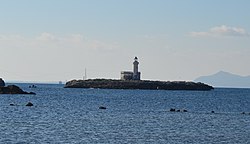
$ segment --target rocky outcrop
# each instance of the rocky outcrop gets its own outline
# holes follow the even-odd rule
[[[181,110],[182,109],[176,109],[172,108],[168,111],[173,112],[189,112],[185,109]]]
[[[35,105],[32,104],[34,103],[29,102],[25,105],[30,107]]]
[[[5,83],[3,79],[1,77],[0,80],[0,87],[4,87],[5,85]]]
[[[203,83],[198,82],[198,83],[193,82],[177,81],[169,82],[168,80],[167,82],[161,81],[157,81],[137,80],[120,80],[102,79],[95,79],[91,80],[73,80],[66,83],[65,88],[94,88],[113,89],[141,89],[160,90],[210,90],[214,89],[213,87]]]
[[[106,107],[102,106],[100,106],[99,109],[108,109]]]
[[[22,90],[22,89],[15,85],[9,85],[5,87],[0,87],[0,94],[36,94],[32,92],[26,92]]]

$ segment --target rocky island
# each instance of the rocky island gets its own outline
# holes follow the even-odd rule
[[[5,87],[0,87],[0,94],[31,94],[35,95],[35,93],[33,92],[27,92],[22,90],[22,89],[15,85],[9,85]]]
[[[36,94],[32,92],[27,92],[22,90],[22,89],[15,85],[11,85],[5,86],[5,81],[4,83],[3,79],[0,78],[0,94],[34,94],[32,95]]]
[[[91,79],[87,80],[74,80],[70,81],[65,84],[65,88],[92,88],[111,89],[133,89],[162,90],[203,90],[205,91],[214,89],[213,87],[203,83],[198,82],[198,83],[193,82],[179,81],[171,81],[173,82],[167,81],[168,82],[160,81],[138,80],[121,80],[103,79]]]
[[[79,80],[73,80],[66,83],[65,88],[92,88],[113,89],[138,89],[159,90],[210,90],[214,89],[213,87],[203,83],[198,82],[198,83],[193,82],[179,81],[171,81],[173,82],[167,81],[157,81],[141,80],[141,72],[138,71],[138,67],[139,63],[137,57],[134,58],[133,67],[133,71],[122,71],[121,74],[121,78],[120,80],[106,79],[99,79]]]

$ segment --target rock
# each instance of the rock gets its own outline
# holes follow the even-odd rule
[[[0,87],[0,94],[36,94],[32,92],[29,92],[29,93],[22,90],[22,89],[15,85],[9,85],[6,87]]]
[[[25,105],[28,106],[32,106],[34,105],[30,102],[29,102]]]
[[[216,113],[213,111],[211,111],[211,113]]]
[[[240,113],[243,114],[245,114],[245,112]]]
[[[34,85],[30,85],[29,88],[36,88],[38,87]]]
[[[25,93],[22,89],[15,85],[9,85],[8,84],[7,89],[8,87],[12,95],[13,94],[20,94]]]
[[[188,112],[185,108],[183,111],[184,112]]]
[[[106,107],[102,106],[100,106],[99,109],[108,109]]]
[[[27,94],[36,95],[36,93],[32,92],[30,92]]]
[[[15,106],[12,102],[10,105],[11,106]]]
[[[175,112],[175,109],[172,108],[171,107],[170,112]]]
[[[180,112],[180,110],[175,111],[178,112]]]
[[[4,87],[5,85],[5,83],[3,79],[1,77],[0,80],[0,87]]]

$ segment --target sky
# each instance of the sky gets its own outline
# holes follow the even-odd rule
[[[142,79],[153,80],[187,80],[185,81],[193,80],[200,76],[213,74],[219,71],[225,71],[244,76],[250,75],[250,21],[249,17],[250,11],[250,0],[144,0],[0,0],[0,76],[6,81],[34,81],[38,82],[61,81],[66,81],[74,79],[82,79],[86,68],[87,74],[87,78],[105,78],[120,79],[120,71],[128,71],[132,70],[133,57],[137,56],[140,62],[139,67]]]

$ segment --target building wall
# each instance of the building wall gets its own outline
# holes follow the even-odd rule
[[[121,74],[121,80],[132,80],[133,78],[133,72],[126,71],[122,71]]]

